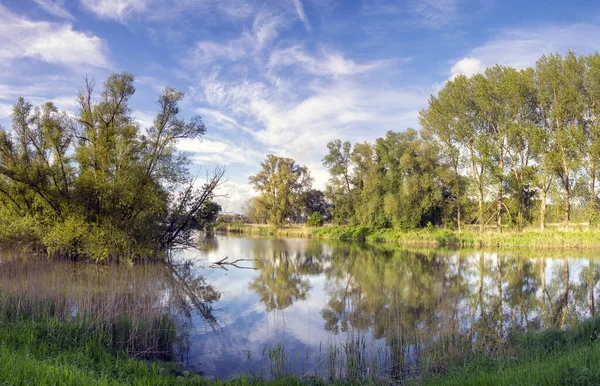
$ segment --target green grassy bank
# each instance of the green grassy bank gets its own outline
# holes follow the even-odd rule
[[[92,332],[86,325],[75,322],[59,322],[54,319],[42,319],[40,320],[23,320],[0,324],[0,385],[257,385],[262,384],[287,385],[323,384],[325,382],[287,378],[268,382],[253,377],[242,377],[230,380],[216,381],[205,380],[201,376],[183,371],[175,362],[149,361],[132,357],[124,350],[111,346],[106,336]]]
[[[328,384],[324,379],[288,377],[271,381],[250,377],[241,377],[229,380],[213,381],[203,379],[200,375],[187,373],[172,362],[148,361],[129,356],[126,351],[111,347],[103,336],[91,333],[85,325],[72,322],[59,323],[51,318],[4,323],[0,324],[0,384],[5,385],[219,385],[321,385]],[[506,351],[497,359],[485,353],[474,354],[467,350],[445,365],[419,379],[411,380],[410,384],[441,385],[591,385],[600,384],[600,319],[596,318],[583,323],[578,327],[568,331],[546,331],[538,334],[530,333],[520,333],[511,335]],[[398,384],[400,380],[382,379],[379,384]],[[361,384],[360,380],[339,381],[335,384]]]
[[[532,229],[521,231],[507,230],[503,232],[486,231],[482,233],[473,231],[457,231],[433,228],[414,230],[380,229],[366,226],[326,226],[322,227],[290,226],[281,227],[240,224],[227,224],[220,227],[215,230],[258,236],[305,237],[345,240],[362,240],[372,242],[390,242],[407,245],[451,246],[464,247],[555,247],[566,248],[589,247],[600,247],[600,229],[589,229],[585,230],[577,228],[568,231],[562,230],[550,229],[543,231]]]
[[[430,376],[417,384],[436,385],[595,385],[600,384],[600,318],[595,318],[584,322],[576,328],[567,331],[547,330],[538,334],[532,333],[520,333],[511,335],[505,354],[499,359],[494,359],[485,354],[474,354],[459,358],[441,374]]]

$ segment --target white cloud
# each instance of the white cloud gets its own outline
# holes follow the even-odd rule
[[[99,19],[111,20],[126,24],[132,20],[141,21],[156,21],[175,20],[185,16],[202,17],[204,23],[218,15],[222,15],[229,19],[240,20],[251,16],[255,9],[253,4],[244,0],[80,0],[84,8],[96,15]]]
[[[317,188],[323,188],[328,177],[320,159],[325,155],[327,141],[339,138],[355,142],[375,139],[390,129],[402,130],[417,123],[418,110],[424,107],[430,90],[394,89],[379,80],[379,71],[385,69],[391,72],[396,70],[390,61],[377,60],[360,62],[330,47],[323,47],[310,54],[303,45],[279,39],[279,30],[286,27],[285,20],[269,12],[257,16],[250,30],[242,30],[237,37],[223,42],[201,41],[196,44],[184,64],[197,84],[192,88],[191,101],[206,106],[195,110],[204,116],[210,130],[216,128],[236,133],[227,141],[209,138],[200,144],[190,144],[189,150],[195,151],[195,159],[200,162],[237,163],[238,175],[249,175],[257,172],[259,163],[268,153],[295,158],[298,163],[309,166]],[[250,154],[246,149],[250,146],[255,150]],[[232,160],[225,158],[231,153]],[[197,153],[203,145],[202,154]]]
[[[233,62],[244,59],[247,59],[248,55],[259,55],[277,37],[279,29],[285,26],[285,18],[273,14],[262,12],[255,17],[251,29],[243,32],[240,37],[225,42],[207,41],[198,41],[188,54],[188,58],[184,62],[189,67],[204,67],[219,61],[224,63]]]
[[[436,29],[439,28],[444,27],[454,22],[458,19],[458,12],[459,0],[416,0],[411,3],[413,12],[414,12],[419,16],[421,23],[428,27]]]
[[[502,30],[499,34],[482,45],[470,51],[467,57],[461,59],[454,64],[451,69],[451,75],[470,72],[474,73],[484,71],[488,67],[498,64],[515,67],[519,69],[535,65],[540,56],[553,53],[565,54],[569,49],[579,54],[591,53],[598,49],[597,42],[600,38],[600,26],[592,24],[578,24],[567,25],[547,25],[524,28],[514,28]]]
[[[156,116],[156,113],[151,111],[135,110],[133,113],[135,121],[139,124],[142,130],[148,129],[154,125],[154,120]]]
[[[230,141],[214,136],[206,136],[205,138],[193,140],[186,139],[179,142],[177,146],[179,150],[192,153],[192,159],[199,164],[209,164],[228,165],[232,164],[257,165],[260,163],[262,157],[261,153],[254,150],[250,146],[241,144],[235,144]]]
[[[38,5],[48,13],[57,17],[66,19],[75,20],[75,19],[64,7],[64,0],[34,0]]]
[[[205,108],[199,108],[195,111],[201,115],[204,121],[210,129],[211,124],[216,125],[221,129],[232,131],[240,130],[247,133],[252,133],[253,131],[249,128],[238,123],[236,119],[221,112],[221,111]]]
[[[87,65],[102,67],[108,67],[108,61],[106,55],[107,48],[105,42],[98,37],[81,32],[75,31],[71,25],[38,21],[33,21],[17,15],[0,5],[0,61],[8,61],[13,59],[30,58],[41,60],[47,62],[70,66]]]
[[[381,67],[384,63],[379,61],[362,64],[358,64],[352,60],[347,59],[341,54],[332,50],[322,49],[320,57],[316,57],[309,54],[300,46],[293,46],[291,47],[274,51],[269,58],[269,67],[274,68],[288,66],[300,65],[306,71],[313,74],[322,75],[340,76],[355,75],[365,73]]]
[[[10,117],[10,116],[12,113],[12,107],[14,107],[10,104],[4,103],[0,103],[0,121],[5,120]]]
[[[248,184],[236,183],[232,181],[228,181],[219,187],[215,201],[221,205],[223,212],[234,213],[241,213],[245,202],[252,197],[256,196],[256,194],[252,188]]]
[[[303,5],[301,0],[292,0],[299,18],[304,24],[307,31],[310,32],[311,28],[310,29],[310,24],[308,20],[304,11]]]
[[[469,77],[475,74],[485,72],[485,67],[481,61],[481,60],[474,58],[463,58],[451,67],[451,79],[452,79],[459,75],[465,75]]]
[[[127,21],[132,15],[140,13],[146,10],[148,3],[146,0],[81,0],[82,5],[88,10],[94,13],[98,17],[102,19],[106,19],[118,21],[123,23]]]

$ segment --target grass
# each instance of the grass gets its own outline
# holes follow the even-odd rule
[[[90,330],[86,325],[72,321],[60,322],[55,319],[46,318],[35,320],[24,320],[0,323],[0,385],[171,385],[292,385],[361,384],[361,375],[349,373],[353,369],[362,369],[363,358],[354,356],[347,370],[349,379],[338,379],[330,383],[317,378],[282,377],[271,381],[260,378],[246,376],[225,380],[207,380],[196,374],[185,372],[176,362],[150,361],[130,357],[125,350],[113,347],[103,334]],[[596,318],[582,323],[579,327],[566,331],[547,330],[541,333],[519,333],[511,335],[506,353],[503,357],[496,359],[485,353],[471,353],[466,351],[445,368],[420,379],[411,380],[410,384],[439,385],[562,385],[594,385],[600,383],[600,342],[600,319]],[[390,379],[370,379],[369,384],[394,384],[400,381]]]
[[[584,322],[577,327],[567,331],[547,330],[540,333],[517,333],[510,336],[506,355],[499,359],[495,359],[486,354],[480,353],[457,359],[455,365],[450,365],[444,374],[433,375],[415,384],[438,385],[590,385],[600,384],[600,341],[600,318],[595,318]]]
[[[296,385],[361,384],[366,381],[370,384],[386,384],[407,383],[402,372],[379,377],[379,369],[367,360],[365,341],[357,338],[339,346],[329,348],[327,357],[330,379],[295,377],[285,374],[283,346],[269,350],[269,356],[275,368],[273,372],[274,380],[245,376],[224,380],[208,380],[197,374],[187,372],[177,362],[145,359],[131,354],[126,343],[128,339],[115,340],[115,334],[105,329],[99,329],[87,319],[72,319],[64,320],[51,316],[49,304],[37,304],[38,315],[31,315],[25,312],[5,312],[17,306],[5,300],[5,310],[0,317],[0,385],[7,385],[215,385]],[[600,384],[600,317],[585,321],[571,330],[547,330],[540,333],[513,333],[509,335],[504,349],[492,354],[485,350],[473,352],[464,337],[454,347],[453,354],[442,357],[437,356],[408,378],[412,384],[439,385],[487,385],[572,384],[587,385]],[[440,341],[439,350],[448,351],[447,342]],[[34,309],[31,305],[27,306],[19,305],[21,310]],[[400,352],[398,358],[404,357]]]
[[[216,381],[205,380],[200,375],[188,373],[172,362],[148,361],[130,357],[125,350],[112,348],[105,336],[91,332],[85,325],[74,322],[60,322],[50,319],[32,321],[24,320],[12,323],[1,323],[0,328],[0,384],[5,385],[256,385],[260,384],[285,385],[323,384],[319,380],[284,378],[269,382],[257,378],[245,377],[230,380]]]
[[[536,229],[527,229],[523,231],[507,230],[501,233],[494,231],[477,232],[468,230],[460,232],[446,229],[428,228],[413,230],[385,229],[359,225],[355,226],[335,226],[313,227],[294,225],[281,227],[243,224],[236,224],[217,228],[218,231],[225,231],[253,236],[269,236],[338,239],[343,240],[359,240],[371,242],[389,242],[406,245],[446,246],[465,247],[528,247],[557,248],[600,247],[600,229],[576,229],[568,230],[548,229],[544,231]]]

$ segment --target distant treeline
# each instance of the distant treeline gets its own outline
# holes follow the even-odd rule
[[[323,161],[331,176],[325,192],[328,209],[320,212],[323,218],[330,216],[333,223],[412,229],[434,225],[460,229],[469,224],[483,230],[486,226],[519,228],[534,224],[543,229],[548,220],[570,224],[575,214],[578,222],[589,222],[592,226],[600,220],[596,182],[600,157],[600,53],[580,57],[570,51],[566,56],[556,55],[542,56],[533,68],[518,70],[497,65],[471,77],[460,75],[447,82],[442,90],[430,98],[428,107],[420,112],[421,130],[391,131],[374,142],[353,144],[336,140],[327,144],[329,151]],[[281,192],[293,192],[289,197],[305,197],[310,186],[307,169],[285,158],[281,165],[269,158],[263,165],[263,170],[250,180],[262,194],[248,203],[250,218],[276,223],[310,213],[302,200],[283,200]],[[277,167],[286,169],[274,186],[264,182],[266,175],[276,175]],[[282,182],[284,175],[293,176],[288,185]]]
[[[191,240],[192,231],[202,225],[203,216],[214,216],[215,207],[209,201],[224,172],[221,168],[209,176],[204,184],[197,184],[188,172],[189,160],[175,148],[178,140],[198,138],[207,130],[198,116],[185,123],[179,116],[179,104],[184,94],[168,87],[158,97],[158,112],[151,126],[142,129],[132,116],[128,101],[135,91],[132,74],[122,73],[109,76],[100,95],[94,94],[94,81],[88,80],[76,98],[78,108],[75,116],[59,111],[51,101],[37,108],[20,97],[12,111],[12,129],[0,129],[0,240],[5,244],[40,245],[52,254],[89,257],[95,259],[145,257],[174,246],[185,245]]]

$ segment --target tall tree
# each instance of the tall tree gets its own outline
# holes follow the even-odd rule
[[[597,52],[585,58],[586,70],[584,77],[585,87],[585,108],[584,117],[585,121],[584,130],[584,147],[586,155],[585,163],[584,167],[588,175],[589,180],[588,205],[591,211],[590,215],[590,219],[594,220],[598,210],[598,200],[595,187],[600,161],[600,54]]]
[[[546,125],[554,139],[554,145],[551,153],[554,170],[561,184],[564,196],[564,222],[567,227],[571,218],[571,208],[572,190],[575,179],[574,175],[578,170],[583,131],[581,123],[583,118],[582,109],[583,105],[581,91],[583,87],[583,60],[577,57],[570,51],[566,57],[558,55],[541,56],[536,65],[536,71],[539,82],[539,98],[542,109],[547,115],[543,117],[546,121]]]
[[[260,194],[258,198],[260,205],[267,210],[269,222],[276,225],[281,225],[291,217],[300,208],[302,196],[312,185],[312,179],[306,167],[298,165],[292,158],[279,157],[269,154],[261,164],[261,170],[256,174],[250,177],[249,181]]]
[[[347,223],[353,215],[354,211],[352,205],[353,201],[350,196],[355,187],[352,178],[352,147],[351,143],[347,141],[342,143],[339,139],[327,143],[328,153],[323,159],[323,165],[329,170],[331,177],[327,187],[326,194],[333,204],[332,213],[334,220],[339,223]]]

